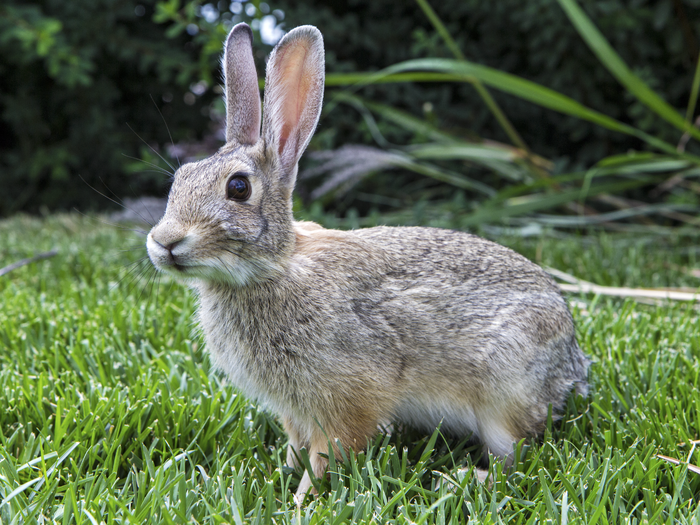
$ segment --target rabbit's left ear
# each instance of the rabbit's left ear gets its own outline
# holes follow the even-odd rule
[[[293,186],[295,181],[298,161],[306,148],[314,132],[321,112],[324,88],[325,72],[325,60],[322,35],[318,29],[312,26],[300,26],[287,33],[274,49],[268,61],[264,101],[263,136],[268,148],[273,148],[278,157],[284,182]]]
[[[238,23],[230,32],[226,42],[223,63],[225,81],[226,107],[226,143],[232,142],[243,145],[253,145],[260,139],[261,106],[257,74],[253,57],[252,47],[253,37],[250,27],[244,23]]]

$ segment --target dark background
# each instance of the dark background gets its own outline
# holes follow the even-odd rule
[[[99,210],[113,205],[91,188],[121,197],[166,194],[170,178],[162,170],[171,171],[153,150],[170,159],[177,153],[181,160],[214,151],[219,145],[222,110],[219,63],[222,42],[231,23],[274,16],[278,26],[288,29],[303,24],[317,25],[324,35],[328,72],[373,71],[413,57],[453,57],[416,3],[388,0],[302,1],[274,0],[264,3],[103,0],[4,0],[0,12],[0,217],[20,211]],[[558,91],[608,115],[676,144],[680,135],[627,94],[587,48],[555,0],[445,0],[432,5],[468,59],[523,77]],[[698,53],[700,0],[622,1],[580,1],[589,16],[635,73],[681,113],[686,108]],[[554,173],[588,167],[607,155],[642,147],[638,141],[491,90],[493,95],[532,151],[554,161]],[[472,87],[466,84],[395,84],[363,88],[361,95],[426,118],[440,128],[470,139],[509,141]],[[340,106],[324,116],[310,150],[329,149],[349,143],[374,143],[361,115],[350,107]],[[391,143],[406,144],[419,139],[397,126],[381,124],[381,131]],[[265,58],[270,49],[255,32],[259,76],[263,76]],[[391,179],[376,178],[368,191],[390,191]],[[179,148],[167,148],[172,140]]]

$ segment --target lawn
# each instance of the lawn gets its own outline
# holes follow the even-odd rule
[[[480,484],[468,469],[478,454],[470,443],[437,433],[425,436],[403,428],[379,437],[364,451],[331,460],[330,476],[321,482],[321,494],[297,509],[291,496],[301,476],[282,465],[287,441],[278,421],[241,396],[212,369],[190,318],[196,304],[186,289],[156,276],[146,262],[131,264],[145,256],[144,236],[77,215],[59,215],[40,219],[19,216],[0,222],[0,267],[55,248],[59,255],[21,267],[0,278],[0,488],[0,523],[458,523],[700,523],[700,461],[700,423],[700,326],[696,308],[687,303],[646,304],[622,298],[568,295],[582,348],[594,360],[590,370],[591,393],[588,399],[571,399],[562,422],[549,425],[544,436],[518,449],[515,467],[504,471],[498,462],[492,462],[493,484]],[[700,287],[700,254],[695,238],[673,235],[589,233],[585,236],[552,232],[546,236],[496,238],[541,264],[601,285],[635,287]]]

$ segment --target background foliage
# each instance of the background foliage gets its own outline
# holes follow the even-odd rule
[[[38,211],[42,206],[51,209],[102,207],[106,202],[78,178],[97,186],[101,180],[117,194],[162,191],[163,177],[139,169],[138,176],[130,175],[130,157],[141,157],[144,144],[136,137],[135,132],[154,144],[165,144],[169,140],[168,131],[151,99],[156,99],[174,139],[185,140],[200,137],[210,124],[209,112],[203,111],[214,96],[210,93],[203,94],[204,104],[186,105],[184,96],[200,77],[199,50],[188,36],[167,31],[169,25],[153,23],[154,3],[117,0],[98,0],[67,2],[52,0],[26,2],[11,0],[0,5],[0,167],[4,190],[0,196],[0,216],[19,210]]]
[[[433,3],[433,7],[468,60],[518,75],[553,89],[608,115],[650,132],[658,124],[644,106],[630,98],[586,46],[555,0],[502,0],[491,2],[450,0]],[[318,25],[328,43],[327,71],[366,71],[389,66],[400,61],[421,57],[453,57],[416,3],[357,0],[330,3],[313,0],[295,8],[283,4],[290,28],[302,23]],[[582,6],[614,47],[645,81],[675,107],[684,108],[688,100],[698,49],[700,2],[610,0],[581,2]],[[546,157],[568,159],[581,167],[590,165],[606,155],[622,151],[637,143],[623,136],[543,109],[512,97],[493,93],[520,134],[534,151]],[[431,104],[433,116],[440,126],[467,136],[475,135],[505,142],[509,141],[470,85],[415,85],[374,87],[365,96],[413,111],[421,111],[427,101]],[[362,137],[350,135],[356,126],[345,127],[337,146],[347,140],[360,141]],[[665,129],[667,140],[677,141],[678,133]]]
[[[216,150],[222,109],[220,97],[218,61],[227,28],[236,21],[251,21],[256,37],[256,57],[261,77],[270,44],[261,41],[260,26],[288,28],[307,23],[319,26],[326,40],[328,73],[374,71],[409,59],[452,57],[452,51],[417,3],[383,0],[234,2],[101,0],[97,1],[9,0],[0,7],[0,165],[6,190],[0,197],[0,216],[20,210],[102,207],[108,203],[80,180],[104,190],[101,181],[118,196],[166,193],[167,178],[130,158],[137,157],[171,171],[143,142],[175,162]],[[432,6],[466,59],[510,73],[548,87],[606,115],[675,145],[681,134],[623,88],[588,48],[556,0],[480,2],[476,0],[445,0]],[[311,150],[327,150],[351,143],[388,147],[426,142],[429,129],[449,134],[452,139],[478,144],[485,140],[509,146],[510,139],[471,84],[462,82],[372,84],[358,91],[361,102],[328,104]],[[698,52],[700,2],[693,0],[626,1],[584,1],[581,6],[633,72],[680,113],[688,104]],[[491,94],[531,152],[538,156],[548,175],[567,174],[589,168],[608,156],[646,147],[637,139],[493,90]],[[432,178],[403,169],[386,173],[379,169],[370,177],[356,177],[355,184],[320,200],[314,209],[347,217],[411,210],[426,203],[469,211],[477,208],[485,195]],[[507,180],[480,163],[438,161],[435,168],[467,173],[495,192],[538,178],[531,166]],[[675,175],[668,172],[640,188],[614,189],[618,194],[639,200],[696,206],[698,191],[677,186],[671,192],[653,192],[654,185]],[[376,114],[368,118],[368,101],[411,115],[428,128],[419,129]],[[299,192],[307,204],[322,181],[313,178],[300,181]],[[343,90],[329,87],[327,101]],[[617,210],[607,201],[600,211]],[[686,149],[692,153],[697,147],[691,139]],[[169,131],[177,148],[169,148]]]

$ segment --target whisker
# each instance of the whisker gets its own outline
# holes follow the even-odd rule
[[[140,303],[144,297],[144,293],[148,293],[149,290],[152,290],[155,285],[155,282],[159,276],[159,273],[153,266],[149,265],[147,272],[146,284],[140,292],[137,299],[137,303]]]
[[[175,145],[168,125],[160,109],[156,103],[152,95],[150,95],[150,97],[160,116],[163,121],[164,124],[174,150],[175,150]],[[176,153],[176,159],[179,167],[180,165],[181,167],[181,163],[178,155]]]
[[[226,271],[230,277],[232,281],[238,281],[232,272],[231,268],[227,265],[225,263],[221,258],[222,257],[218,256],[216,258],[221,264],[221,265]]]
[[[109,262],[118,262],[124,266],[130,266],[135,264],[144,262],[147,258],[147,256],[143,256],[134,261],[124,261],[125,258],[124,255],[134,252],[138,250],[138,248],[131,248],[133,249],[122,250],[118,250],[111,254],[105,256],[105,260]]]
[[[159,221],[162,216],[157,220],[153,217],[152,211],[152,207],[148,206],[144,206],[152,222],[151,224],[154,225]],[[130,183],[129,185],[129,189],[131,190],[132,194],[136,195],[136,193]],[[171,175],[172,179],[173,175]]]
[[[133,252],[139,250],[144,249],[144,245],[143,243],[139,243],[139,244],[133,246],[129,248],[126,248],[119,250],[116,251],[120,253],[124,253]]]
[[[143,257],[131,263],[126,266],[127,270],[124,276],[117,280],[112,289],[116,289],[120,285],[128,278],[133,278],[132,282],[133,286],[131,288],[127,288],[127,293],[131,293],[131,292],[135,286],[136,278],[138,278],[141,269],[141,265],[148,257]]]
[[[174,173],[153,163],[137,157],[135,157],[122,153],[123,156],[130,159],[141,162],[154,168],[154,170],[147,170],[150,172],[155,172],[164,174],[171,178],[173,177]]]
[[[145,144],[164,162],[168,165],[173,172],[176,171],[174,167],[154,148],[143,139],[139,134],[135,132],[127,122],[127,127]]]
[[[121,230],[134,232],[141,235],[148,236],[148,232],[138,229],[122,226],[116,223],[109,222],[87,214],[81,211],[76,208],[73,208],[74,211],[83,216],[87,218],[101,223],[108,226],[117,228]],[[121,206],[126,209],[130,209],[125,206],[115,201],[113,201]]]
[[[151,293],[155,287],[156,293],[155,300],[153,304],[156,306],[158,305],[158,292],[159,288],[157,285],[160,277],[160,273],[152,266],[152,271],[150,276],[147,282],[147,284],[142,293],[147,290]],[[138,297],[140,301],[142,294]],[[152,297],[152,294],[149,293],[149,297]]]
[[[123,208],[128,210],[140,217],[142,221],[153,226],[153,224],[151,224],[143,217],[137,212],[114,199],[101,192],[88,183],[80,174],[78,175],[85,184],[94,191],[103,197]],[[146,234],[148,233],[136,230],[131,231],[136,231],[140,233]]]

